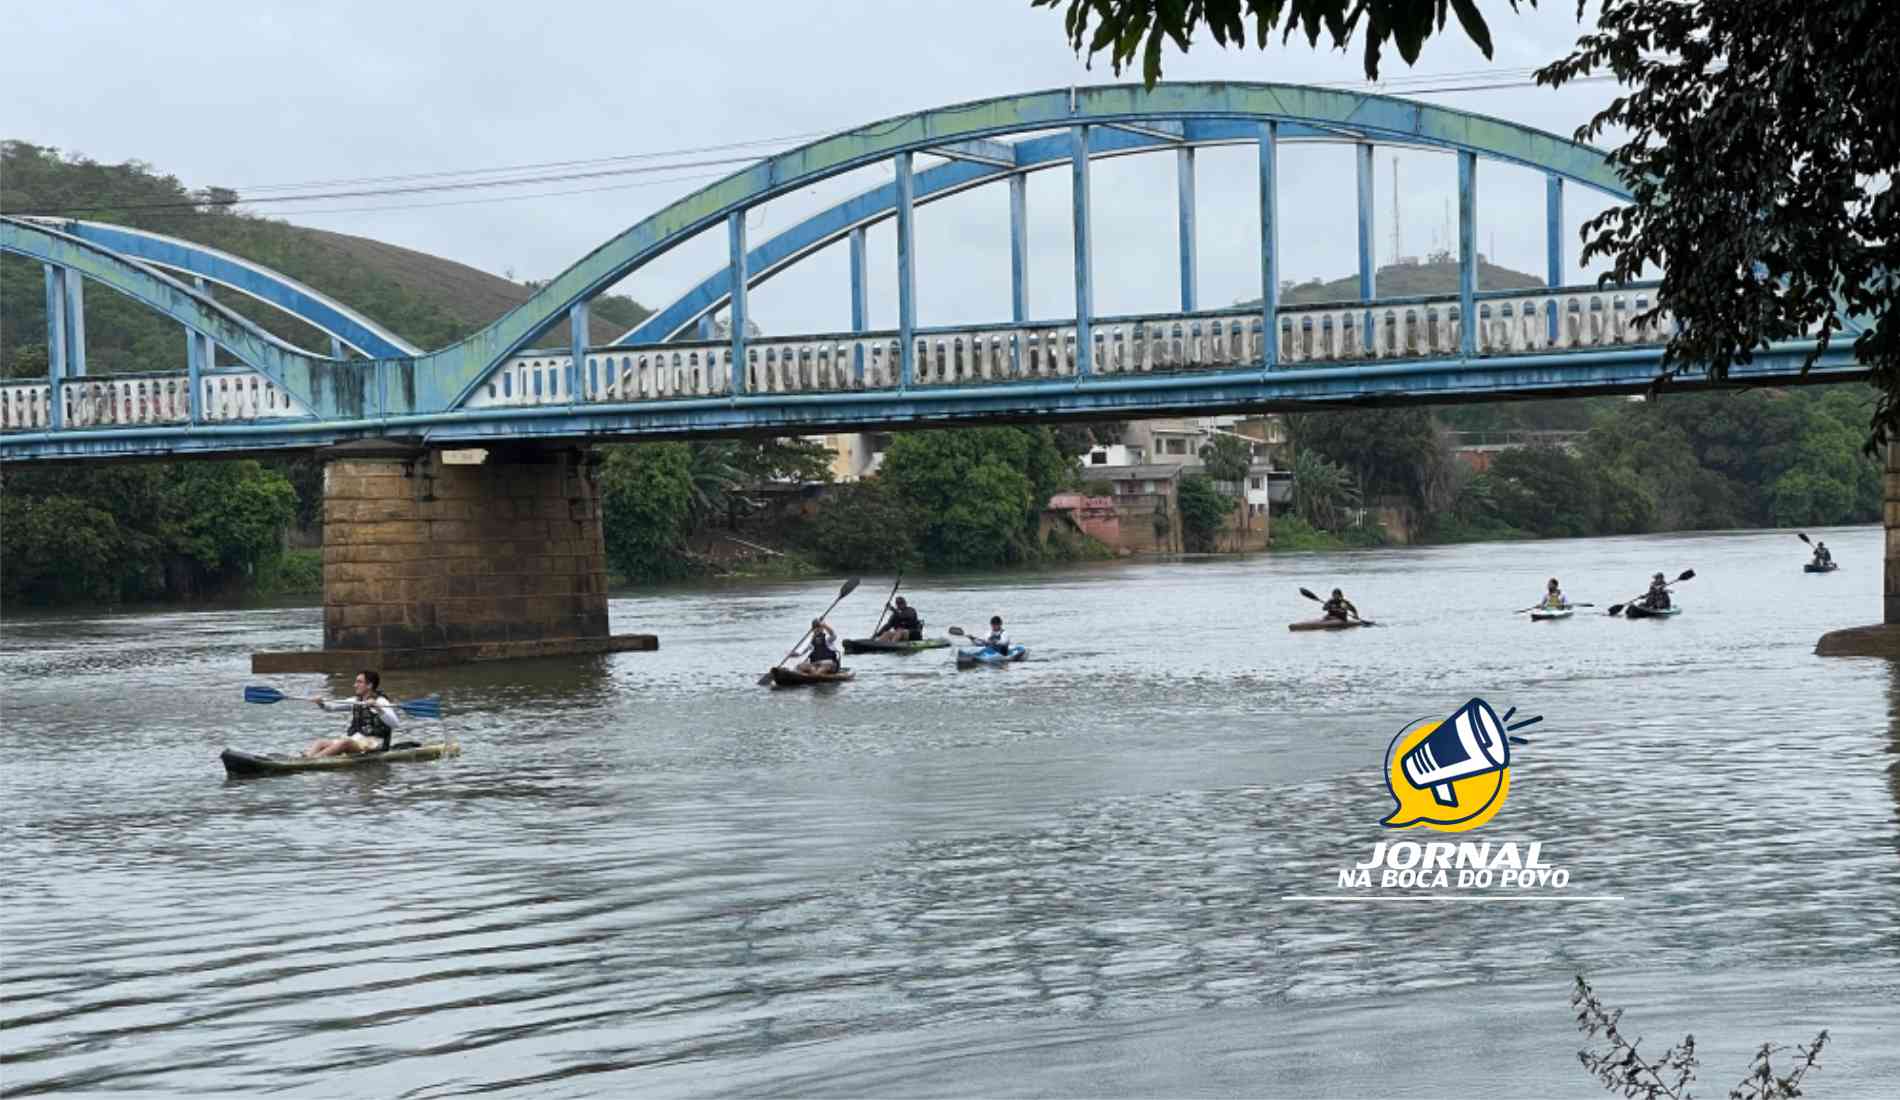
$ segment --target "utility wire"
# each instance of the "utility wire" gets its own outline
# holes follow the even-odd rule
[[[655,173],[691,168],[757,163],[762,156],[748,155],[531,175],[516,175],[493,179],[459,178],[548,169],[649,161],[706,152],[719,152],[794,141],[818,135],[817,131],[708,146],[579,160],[553,161],[487,169],[468,169],[374,177],[358,177],[294,184],[268,184],[233,190],[238,196],[230,202],[186,201],[130,205],[105,203],[48,210],[9,210],[7,214],[31,216],[69,216],[98,211],[147,213],[199,210],[207,206],[244,206],[462,191]],[[1315,84],[1319,87],[1364,89],[1375,94],[1393,90],[1410,96],[1521,88],[1535,84],[1528,77],[1537,70],[1528,67],[1506,70],[1484,70],[1399,77],[1378,82],[1346,81]],[[322,214],[451,206],[601,192],[648,184],[570,189],[434,203],[403,204],[301,211],[297,213]],[[290,192],[304,188],[342,186],[388,182],[394,186],[257,195],[258,191]],[[1503,75],[1520,78],[1445,85],[1433,82],[1468,77]],[[1610,74],[1576,77],[1568,83],[1591,83],[1615,80]],[[712,177],[698,175],[651,181],[656,184]]]

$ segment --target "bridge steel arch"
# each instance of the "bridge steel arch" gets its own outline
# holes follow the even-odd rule
[[[292,401],[319,417],[365,417],[388,407],[383,393],[390,376],[385,360],[347,361],[312,355],[271,334],[221,304],[158,269],[127,257],[104,245],[21,219],[0,218],[0,251],[36,260],[63,278],[81,277],[108,287],[172,319],[192,333],[217,344],[280,388]]]
[[[1047,156],[1045,145],[996,142],[1001,135],[1067,129],[1079,165],[1096,153],[1093,138],[1083,145],[1082,128],[1119,128],[1156,142],[1230,143],[1249,139],[1232,128],[1244,124],[1261,145],[1263,177],[1271,178],[1273,144],[1284,136],[1443,149],[1460,154],[1461,208],[1475,199],[1473,169],[1477,158],[1516,164],[1623,199],[1629,194],[1601,150],[1509,121],[1385,96],[1291,85],[1234,83],[1178,83],[1145,88],[1129,85],[1051,90],[932,109],[868,124],[771,157],[686,196],[621,233],[548,282],[536,295],[464,342],[414,359],[414,384],[419,411],[460,407],[501,365],[562,319],[585,311],[586,302],[646,263],[724,220],[730,227],[732,262],[723,293],[705,281],[687,297],[700,300],[669,315],[705,316],[711,299],[731,300],[732,289],[755,282],[743,230],[744,211],[804,186],[889,158],[899,167],[888,214],[900,222],[900,282],[909,278],[907,218],[916,198],[909,164],[916,153],[940,153],[966,162],[926,171],[932,198],[1030,169],[1016,158]],[[815,217],[797,239],[791,229],[759,250],[760,277],[877,218],[885,206],[881,188]],[[743,361],[743,294],[738,294],[733,329],[735,361]],[[1128,143],[1101,142],[1101,154],[1141,151]],[[900,315],[909,314],[909,296],[900,284]],[[1559,204],[1561,182],[1551,183],[1552,206]],[[663,326],[634,331],[649,340]],[[1267,281],[1269,311],[1276,285]],[[904,315],[899,329],[914,327]]]
[[[263,265],[197,243],[133,227],[79,220],[23,218],[27,222],[101,246],[119,255],[157,267],[215,283],[274,308],[321,331],[335,342],[370,358],[413,356],[423,350],[357,311],[315,289]],[[333,344],[331,357],[340,358],[337,347]]]

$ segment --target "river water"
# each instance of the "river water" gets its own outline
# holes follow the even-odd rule
[[[1885,662],[1813,657],[1819,634],[1879,617],[1881,532],[1825,531],[1844,568],[1824,577],[1799,572],[1805,549],[1788,533],[1657,537],[1107,565],[1056,574],[917,579],[905,587],[935,633],[1003,612],[1030,662],[959,674],[947,652],[853,659],[857,682],[819,690],[767,691],[753,681],[836,591],[836,581],[637,594],[613,601],[614,629],[658,632],[659,652],[390,675],[392,697],[443,694],[460,760],[244,781],[222,775],[220,749],[289,750],[339,725],[305,704],[243,705],[249,653],[316,644],[315,607],[9,618],[0,641],[0,1094],[140,1092],[434,1097],[498,1091],[538,1095],[1606,1095],[1577,1065],[1568,989],[1584,972],[1653,1054],[1686,1031],[1698,1037],[1706,1095],[1724,1095],[1756,1045],[1833,1034],[1813,1096],[1893,1095],[1900,1078],[1900,681]],[[1473,696],[1544,718],[1514,758],[1507,805],[1469,840],[1539,842],[1574,896],[1519,902],[1317,900],[1379,840],[1430,838],[1384,830],[1383,751],[1407,721],[1447,714]],[[1532,623],[1512,614],[1557,573],[1573,599],[1607,605],[1688,567],[1677,620]],[[1297,590],[1336,584],[1384,629],[1290,635],[1284,625],[1313,611]],[[870,577],[833,617],[846,636],[868,627],[890,579]],[[276,679],[285,691],[346,693],[343,678]]]

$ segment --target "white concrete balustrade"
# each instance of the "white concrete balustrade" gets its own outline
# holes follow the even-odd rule
[[[189,422],[189,382],[187,374],[159,375],[101,375],[61,380],[63,428],[183,424]],[[203,422],[239,422],[304,416],[275,384],[256,372],[223,372],[201,376]],[[44,429],[52,426],[48,382],[0,384],[0,426],[8,430]]]
[[[590,349],[579,378],[570,377],[571,355],[531,353],[514,358],[477,389],[470,407],[622,403],[730,396],[733,354],[729,343],[698,341],[649,347]],[[1476,352],[1482,357],[1660,344],[1675,331],[1668,315],[1637,325],[1654,292],[1562,288],[1485,295],[1477,302]],[[1462,333],[1458,301],[1446,299],[1283,307],[1279,314],[1279,369],[1459,356]],[[1091,373],[1099,376],[1256,368],[1264,361],[1260,313],[1246,308],[1186,314],[1101,318],[1092,325]],[[926,330],[915,335],[912,386],[931,387],[1068,379],[1077,376],[1077,327],[1071,322]],[[900,345],[895,333],[887,332],[760,338],[747,342],[744,392],[750,396],[894,389],[900,382]],[[65,427],[180,424],[189,420],[185,374],[98,376],[61,381]],[[226,371],[202,377],[204,422],[246,421],[306,415],[259,373]],[[50,428],[47,382],[0,384],[0,431]]]

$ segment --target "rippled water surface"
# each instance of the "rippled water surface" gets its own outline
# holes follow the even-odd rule
[[[249,653],[316,644],[317,608],[9,618],[0,645],[0,1093],[263,1093],[431,1097],[503,1090],[538,1095],[1366,1095],[1602,1095],[1577,1066],[1567,991],[1581,970],[1654,1046],[1694,1031],[1704,1056],[1703,1093],[1723,1095],[1756,1044],[1835,1034],[1813,1096],[1891,1095],[1900,1082],[1900,683],[1885,662],[1812,657],[1818,634],[1879,617],[1881,532],[1829,531],[1842,571],[1808,577],[1789,534],[1664,537],[1108,566],[1059,575],[920,579],[905,587],[935,632],[1005,613],[1029,663],[959,674],[947,653],[854,659],[858,681],[838,688],[770,692],[753,681],[836,591],[836,582],[641,595],[613,602],[614,629],[658,632],[659,652],[390,675],[392,696],[444,695],[460,760],[244,781],[222,776],[221,748],[287,751],[339,726],[306,704],[244,705]],[[1622,903],[1345,904],[1286,899],[1335,891],[1335,870],[1367,856],[1387,808],[1381,754],[1407,721],[1446,714],[1474,695],[1545,718],[1514,762],[1509,802],[1480,838],[1540,842],[1580,893],[1622,896]],[[1683,567],[1697,570],[1673,622],[1588,618],[1535,626],[1513,615],[1555,571],[1574,598],[1608,605]],[[1284,630],[1313,609],[1296,591],[1338,583],[1384,628],[1318,636]],[[871,578],[834,616],[847,636],[868,627],[890,579]],[[341,677],[270,680],[288,692],[345,692]]]

